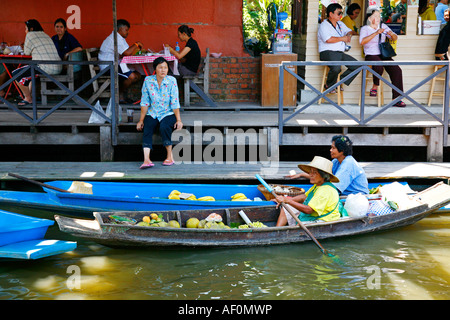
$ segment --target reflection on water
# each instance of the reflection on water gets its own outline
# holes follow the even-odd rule
[[[322,254],[313,243],[267,247],[226,249],[129,250],[108,248],[91,242],[77,239],[60,232],[56,226],[51,228],[46,237],[78,241],[78,248],[73,252],[36,261],[17,261],[1,260],[0,265],[0,299],[205,299],[450,299],[450,250],[447,243],[450,235],[450,215],[440,215],[436,214],[412,226],[388,232],[321,242],[324,247],[338,257],[338,261]],[[77,269],[79,277],[74,281]]]

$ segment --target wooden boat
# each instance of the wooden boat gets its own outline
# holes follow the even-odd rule
[[[306,241],[311,239],[298,226],[274,227],[280,211],[272,206],[218,209],[186,210],[155,212],[161,215],[165,221],[176,220],[181,224],[182,228],[141,226],[133,223],[117,223],[118,219],[140,221],[152,212],[94,212],[95,220],[76,219],[60,216],[54,216],[61,231],[66,232],[78,237],[89,239],[104,245],[114,247],[211,247],[253,246],[294,243]],[[450,202],[450,186],[440,183],[412,196],[418,204],[411,208],[384,215],[358,218],[345,217],[337,221],[305,223],[307,227],[317,239],[323,239],[355,235],[390,229],[413,224],[443,206]],[[186,228],[186,221],[194,216],[200,220],[206,218],[213,212],[221,216],[225,225],[245,224],[239,213],[242,209],[252,222],[258,221],[268,226],[263,228],[246,228],[208,229]]]
[[[73,250],[77,247],[77,242],[54,240],[44,239],[45,234],[49,226],[53,225],[55,221],[44,219],[36,218],[0,210],[0,258],[31,259],[37,259]]]

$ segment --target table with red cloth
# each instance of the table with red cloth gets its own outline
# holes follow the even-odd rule
[[[179,75],[178,68],[178,61],[176,57],[172,55],[168,56],[155,54],[149,55],[141,55],[127,56],[123,57],[120,63],[127,64],[130,69],[132,68],[139,72],[140,72],[140,68],[136,68],[136,66],[129,66],[132,65],[140,65],[142,68],[146,76],[148,76],[152,74],[154,70],[152,64],[155,59],[159,57],[162,57],[166,60],[171,64],[173,64],[172,68],[171,68],[174,75]],[[169,65],[169,69],[171,66]],[[150,69],[149,67],[150,64]]]

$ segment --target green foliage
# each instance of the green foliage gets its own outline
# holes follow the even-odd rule
[[[383,1],[383,5],[381,9],[381,13],[382,21],[386,22],[394,11],[394,8],[390,5],[390,1]]]
[[[283,21],[285,28],[290,28],[291,20],[291,6],[292,0],[243,0],[243,26],[245,47],[252,51],[255,56],[268,51],[270,46],[270,38],[273,34],[273,32],[269,30],[267,14],[266,10],[270,3],[274,2],[277,6],[279,12],[288,12],[288,19]]]

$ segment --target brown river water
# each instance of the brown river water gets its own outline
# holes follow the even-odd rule
[[[336,259],[323,255],[313,243],[229,249],[182,249],[170,250],[160,249],[130,250],[109,248],[90,241],[77,239],[60,231],[56,225],[51,227],[45,238],[73,240],[78,241],[78,248],[72,252],[33,261],[0,260],[0,300],[31,300],[75,299],[98,300],[110,299],[207,300],[261,300],[324,299],[355,300],[450,299],[450,214],[434,214],[411,226],[380,233],[338,239],[321,241],[322,245],[335,255]]]

